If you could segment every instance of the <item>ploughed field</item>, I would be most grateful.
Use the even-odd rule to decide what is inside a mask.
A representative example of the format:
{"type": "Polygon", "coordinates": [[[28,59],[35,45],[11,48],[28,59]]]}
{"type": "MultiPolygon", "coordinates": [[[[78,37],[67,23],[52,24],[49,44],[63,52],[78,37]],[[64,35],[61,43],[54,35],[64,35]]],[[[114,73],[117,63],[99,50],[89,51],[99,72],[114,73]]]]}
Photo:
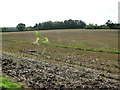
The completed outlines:
{"type": "Polygon", "coordinates": [[[118,67],[119,69],[118,60],[118,55],[120,54],[115,52],[118,50],[118,31],[116,30],[81,30],[75,29],[73,30],[57,30],[43,31],[39,31],[43,36],[47,37],[50,43],[51,44],[41,43],[39,41],[39,45],[32,44],[32,42],[36,40],[35,32],[33,31],[19,32],[11,32],[3,33],[2,36],[2,44],[3,44],[2,48],[3,52],[2,59],[2,69],[3,73],[12,78],[14,82],[21,82],[21,83],[23,87],[38,88],[92,88],[118,88],[119,83],[118,74],[118,67]]]}

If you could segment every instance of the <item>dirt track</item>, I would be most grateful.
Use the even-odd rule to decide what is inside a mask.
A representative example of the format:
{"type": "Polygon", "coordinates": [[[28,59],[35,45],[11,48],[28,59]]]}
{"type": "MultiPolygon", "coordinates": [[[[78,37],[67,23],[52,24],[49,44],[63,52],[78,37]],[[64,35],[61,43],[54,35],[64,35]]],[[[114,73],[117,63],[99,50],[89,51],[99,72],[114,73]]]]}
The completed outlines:
{"type": "Polygon", "coordinates": [[[24,83],[26,87],[33,88],[112,88],[117,89],[119,84],[117,79],[109,77],[105,77],[102,71],[96,70],[89,68],[82,67],[78,65],[72,66],[71,66],[67,64],[63,66],[58,64],[54,64],[46,62],[35,60],[13,55],[3,54],[2,57],[2,69],[3,73],[4,73],[9,76],[13,78],[14,82],[20,82],[24,83]],[[80,67],[81,68],[76,68],[76,67],[80,67]]]}

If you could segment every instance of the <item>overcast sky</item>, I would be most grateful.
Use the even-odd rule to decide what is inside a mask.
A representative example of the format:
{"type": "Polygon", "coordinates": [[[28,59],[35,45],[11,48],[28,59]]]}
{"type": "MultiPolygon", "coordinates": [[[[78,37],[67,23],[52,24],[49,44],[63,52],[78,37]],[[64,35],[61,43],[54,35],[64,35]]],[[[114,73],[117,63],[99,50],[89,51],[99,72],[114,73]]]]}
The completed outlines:
{"type": "Polygon", "coordinates": [[[51,20],[52,21],[61,21],[71,19],[76,20],[80,20],[84,21],[88,24],[91,23],[100,25],[103,24],[109,19],[116,23],[118,22],[118,4],[119,0],[0,0],[0,27],[17,27],[15,26],[19,23],[25,23],[27,27],[28,26],[34,26],[36,22],[37,23],[43,22],[51,20]]]}

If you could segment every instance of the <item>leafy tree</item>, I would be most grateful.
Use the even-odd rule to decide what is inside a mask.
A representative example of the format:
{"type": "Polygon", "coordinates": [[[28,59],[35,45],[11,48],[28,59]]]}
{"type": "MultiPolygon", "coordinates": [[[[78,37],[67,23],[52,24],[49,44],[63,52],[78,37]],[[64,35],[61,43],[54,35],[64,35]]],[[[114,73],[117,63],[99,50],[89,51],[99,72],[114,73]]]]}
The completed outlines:
{"type": "Polygon", "coordinates": [[[107,26],[109,26],[109,24],[112,24],[112,21],[110,20],[109,19],[106,23],[107,26]]]}
{"type": "Polygon", "coordinates": [[[86,23],[80,20],[76,20],[68,19],[70,20],[58,21],[54,21],[56,22],[49,21],[37,24],[34,25],[36,26],[32,27],[37,30],[44,29],[44,30],[49,29],[68,29],[81,28],[85,28],[86,24],[86,23]]]}
{"type": "Polygon", "coordinates": [[[97,24],[93,25],[94,24],[88,24],[90,25],[86,25],[85,29],[108,29],[111,28],[105,25],[102,25],[98,26],[97,24]]]}
{"type": "Polygon", "coordinates": [[[107,26],[111,29],[120,29],[120,24],[112,23],[111,19],[110,21],[109,19],[106,23],[107,26]]]}
{"type": "Polygon", "coordinates": [[[33,27],[31,26],[27,27],[26,26],[26,30],[33,30],[33,27]]]}
{"type": "Polygon", "coordinates": [[[41,24],[40,22],[37,27],[37,30],[40,30],[42,25],[41,24]]]}
{"type": "Polygon", "coordinates": [[[22,23],[19,23],[16,27],[18,30],[23,31],[26,27],[26,25],[22,23]]]}
{"type": "Polygon", "coordinates": [[[109,24],[110,29],[120,29],[120,24],[110,23],[112,24],[109,24]]]}
{"type": "Polygon", "coordinates": [[[3,32],[7,30],[9,28],[3,27],[2,30],[3,32]]]}
{"type": "Polygon", "coordinates": [[[85,29],[95,29],[95,26],[92,24],[88,24],[90,25],[86,25],[85,29]]]}
{"type": "Polygon", "coordinates": [[[85,28],[86,24],[86,23],[80,20],[79,23],[79,28],[85,28]]]}

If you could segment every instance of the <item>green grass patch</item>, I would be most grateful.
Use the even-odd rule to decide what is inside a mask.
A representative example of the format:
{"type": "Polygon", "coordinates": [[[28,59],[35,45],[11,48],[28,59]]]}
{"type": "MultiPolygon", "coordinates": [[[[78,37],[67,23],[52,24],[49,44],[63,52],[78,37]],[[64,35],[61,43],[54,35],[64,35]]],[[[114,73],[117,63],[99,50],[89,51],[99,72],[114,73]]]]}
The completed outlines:
{"type": "Polygon", "coordinates": [[[46,44],[49,45],[57,47],[68,48],[79,49],[80,50],[91,51],[102,52],[106,52],[111,53],[120,54],[120,51],[118,50],[114,50],[108,49],[110,50],[104,49],[99,49],[91,48],[81,47],[77,47],[64,45],[56,44],[52,43],[50,44],[46,44]]]}
{"type": "MultiPolygon", "coordinates": [[[[92,48],[80,47],[76,47],[67,45],[63,45],[54,43],[43,43],[44,45],[49,46],[59,47],[64,48],[71,48],[80,50],[89,51],[102,52],[106,52],[111,53],[120,54],[120,51],[119,50],[105,49],[98,49],[92,48]]],[[[5,41],[19,43],[30,44],[34,44],[31,42],[20,41],[14,40],[3,40],[5,41]]]]}
{"type": "Polygon", "coordinates": [[[15,83],[11,82],[8,78],[0,77],[0,80],[2,80],[2,83],[0,83],[0,87],[5,88],[20,88],[22,86],[18,83],[15,83]]]}

